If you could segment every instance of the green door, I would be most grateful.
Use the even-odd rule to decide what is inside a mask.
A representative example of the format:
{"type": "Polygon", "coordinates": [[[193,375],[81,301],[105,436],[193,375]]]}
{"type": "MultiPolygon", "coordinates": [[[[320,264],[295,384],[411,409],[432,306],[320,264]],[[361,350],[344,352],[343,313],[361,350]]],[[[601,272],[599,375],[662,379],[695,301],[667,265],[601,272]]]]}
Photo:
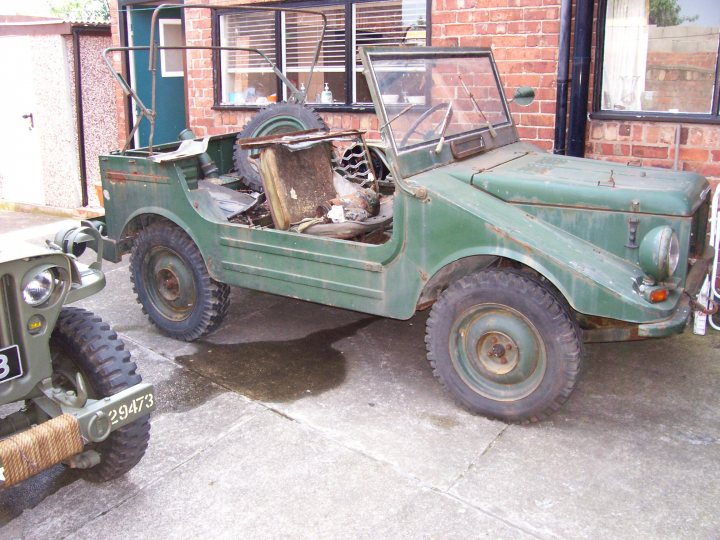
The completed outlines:
{"type": "MultiPolygon", "coordinates": [[[[177,140],[179,132],[186,128],[185,93],[183,55],[182,51],[161,51],[157,63],[156,116],[153,145],[177,140]]],[[[162,45],[179,45],[183,43],[181,9],[168,9],[161,11],[155,33],[155,40],[162,45]]],[[[131,53],[132,83],[140,98],[147,107],[151,108],[151,88],[152,78],[148,66],[148,51],[135,51],[131,53]]],[[[131,45],[136,46],[148,46],[150,41],[150,27],[153,9],[146,7],[131,8],[130,17],[131,45]]],[[[143,147],[148,145],[150,130],[149,120],[142,118],[135,140],[136,146],[143,147]]]]}

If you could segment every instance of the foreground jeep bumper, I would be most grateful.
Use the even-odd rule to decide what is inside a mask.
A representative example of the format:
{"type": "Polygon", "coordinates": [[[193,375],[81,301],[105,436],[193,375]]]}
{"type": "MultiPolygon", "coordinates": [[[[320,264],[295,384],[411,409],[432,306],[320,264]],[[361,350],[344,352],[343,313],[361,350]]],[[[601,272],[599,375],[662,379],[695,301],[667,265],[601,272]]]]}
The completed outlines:
{"type": "Polygon", "coordinates": [[[0,441],[0,487],[8,487],[18,483],[83,451],[85,441],[100,442],[104,440],[114,431],[152,412],[156,407],[153,385],[145,383],[141,383],[111,396],[97,400],[88,400],[83,408],[75,408],[63,406],[45,396],[34,400],[40,408],[59,415],[30,429],[20,432],[0,441]]]}
{"type": "Polygon", "coordinates": [[[636,340],[648,338],[663,337],[683,332],[692,314],[692,308],[691,303],[698,293],[707,275],[714,256],[712,250],[708,245],[703,256],[696,261],[688,274],[684,291],[672,316],[668,318],[649,323],[593,329],[584,331],[584,339],[586,343],[636,340]]]}

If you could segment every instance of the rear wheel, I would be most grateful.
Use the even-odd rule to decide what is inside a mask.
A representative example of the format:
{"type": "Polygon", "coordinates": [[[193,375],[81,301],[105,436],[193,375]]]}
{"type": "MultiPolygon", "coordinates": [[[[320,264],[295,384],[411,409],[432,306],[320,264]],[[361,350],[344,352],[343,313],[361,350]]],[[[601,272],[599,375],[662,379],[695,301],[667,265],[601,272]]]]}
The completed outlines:
{"type": "MultiPolygon", "coordinates": [[[[124,344],[106,323],[92,313],[82,309],[69,307],[62,310],[50,340],[54,386],[75,391],[75,374],[80,371],[87,385],[88,397],[98,399],[112,395],[140,383],[142,379],[136,372],[137,366],[130,358],[129,352],[124,349],[124,344]]],[[[100,463],[88,469],[78,469],[79,474],[89,481],[100,482],[110,480],[122,475],[134,467],[144,455],[148,443],[150,426],[148,414],[114,431],[104,441],[87,446],[101,455],[100,463]]]]}
{"type": "Polygon", "coordinates": [[[210,278],[206,265],[196,245],[188,235],[175,225],[165,222],[157,222],[142,230],[135,239],[130,260],[131,278],[138,301],[153,324],[171,337],[186,341],[192,341],[215,330],[221,323],[228,310],[230,287],[210,278]]]}
{"type": "MultiPolygon", "coordinates": [[[[328,129],[328,127],[319,115],[313,110],[303,105],[295,103],[276,103],[261,110],[249,121],[238,135],[238,139],[251,138],[315,129],[328,129]]],[[[249,188],[259,192],[263,191],[262,181],[257,166],[250,157],[248,151],[235,146],[233,155],[235,167],[245,183],[249,188]]]]}
{"type": "Polygon", "coordinates": [[[561,300],[540,281],[524,273],[507,270],[484,270],[461,279],[449,287],[434,305],[427,323],[426,341],[429,359],[436,377],[446,386],[461,405],[474,412],[512,422],[537,421],[547,417],[561,407],[573,390],[580,370],[583,353],[581,331],[561,300]]]}

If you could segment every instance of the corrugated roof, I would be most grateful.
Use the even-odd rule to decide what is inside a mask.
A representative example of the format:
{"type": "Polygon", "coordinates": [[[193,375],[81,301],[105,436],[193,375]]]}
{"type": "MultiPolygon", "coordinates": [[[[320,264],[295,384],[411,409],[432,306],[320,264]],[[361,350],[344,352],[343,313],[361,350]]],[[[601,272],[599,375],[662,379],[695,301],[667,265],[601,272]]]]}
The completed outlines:
{"type": "Polygon", "coordinates": [[[20,15],[0,15],[0,36],[15,35],[40,35],[69,34],[72,28],[78,27],[104,29],[110,29],[110,24],[89,21],[69,20],[57,18],[20,15]]]}

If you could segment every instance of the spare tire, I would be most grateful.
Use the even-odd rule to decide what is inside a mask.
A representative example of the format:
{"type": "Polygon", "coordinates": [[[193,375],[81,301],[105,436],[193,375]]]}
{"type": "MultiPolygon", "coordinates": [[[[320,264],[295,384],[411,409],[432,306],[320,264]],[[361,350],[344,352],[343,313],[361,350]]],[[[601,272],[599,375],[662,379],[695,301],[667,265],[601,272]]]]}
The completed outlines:
{"type": "MultiPolygon", "coordinates": [[[[238,135],[238,139],[250,138],[315,129],[329,129],[317,112],[301,104],[284,102],[271,105],[261,110],[249,121],[238,135]]],[[[262,182],[256,165],[249,156],[249,152],[236,146],[233,155],[235,168],[242,177],[247,187],[259,192],[263,191],[262,182]]]]}

